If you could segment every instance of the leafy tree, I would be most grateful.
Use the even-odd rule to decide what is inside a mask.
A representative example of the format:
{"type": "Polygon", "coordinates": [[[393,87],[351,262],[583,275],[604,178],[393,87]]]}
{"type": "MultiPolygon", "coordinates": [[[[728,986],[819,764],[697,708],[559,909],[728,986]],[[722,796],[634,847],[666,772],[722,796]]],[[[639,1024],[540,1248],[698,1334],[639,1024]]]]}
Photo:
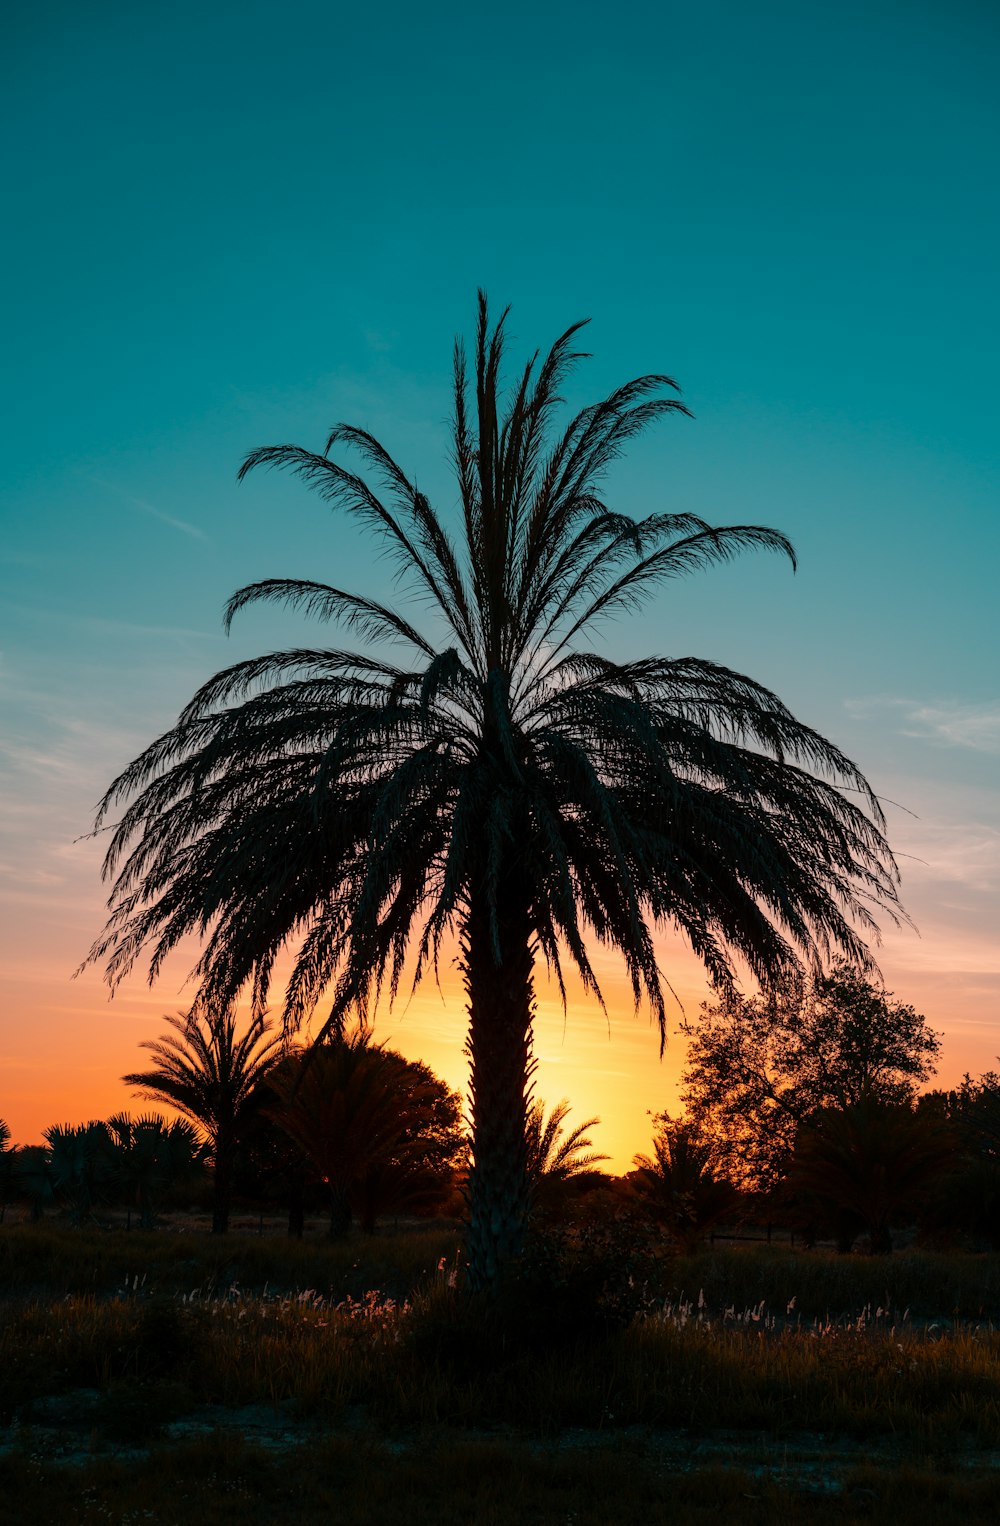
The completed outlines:
{"type": "Polygon", "coordinates": [[[243,1035],[238,1035],[234,1012],[226,1007],[210,1017],[196,1007],[188,1013],[163,1018],[174,1031],[158,1039],[145,1041],[139,1046],[150,1051],[156,1063],[146,1070],[130,1073],[121,1078],[145,1099],[173,1106],[205,1133],[213,1165],[213,1233],[224,1234],[228,1229],[235,1156],[252,1118],[265,1099],[260,1085],[286,1047],[282,1035],[274,1035],[262,1012],[253,1018],[243,1035]]]}
{"type": "Polygon", "coordinates": [[[842,964],[828,974],[793,980],[765,997],[747,998],[730,993],[715,1005],[704,1004],[700,1020],[689,1029],[690,1045],[682,1081],[682,1098],[688,1118],[709,1137],[730,1178],[747,1188],[772,1187],[779,1181],[792,1152],[799,1127],[821,1109],[848,1108],[868,1097],[885,1104],[902,1104],[913,1098],[917,1084],[931,1077],[941,1040],[912,1006],[897,1002],[863,973],[842,964]]]}
{"type": "Polygon", "coordinates": [[[957,1234],[971,1236],[974,1243],[1000,1249],[1000,1074],[990,1070],[975,1080],[966,1073],[957,1089],[928,1091],[918,1099],[918,1110],[948,1127],[956,1139],[952,1169],[931,1201],[922,1220],[922,1230],[936,1238],[949,1238],[957,1234]]]}
{"type": "Polygon", "coordinates": [[[685,411],[666,375],[641,375],[552,431],[580,324],[502,389],[505,314],[493,325],[481,294],[471,387],[462,344],[455,345],[452,457],[458,480],[458,524],[447,523],[379,442],[361,428],[337,424],[320,454],[292,444],[255,449],[240,469],[287,468],[372,535],[427,616],[423,629],[387,603],[316,581],[271,577],[232,595],[225,622],[256,601],[287,604],[355,631],[365,648],[302,647],[235,664],[207,681],[177,721],[112,783],[97,814],[99,827],[121,805],[104,865],[113,885],[108,924],[88,956],[104,963],[112,986],[140,960],[152,977],[186,934],[204,939],[195,972],[207,1007],[226,1009],[247,985],[263,1011],[278,950],[294,941],[299,951],[284,997],[289,1031],[330,992],[328,1031],[339,1032],[352,1008],[368,1014],[383,989],[393,996],[406,969],[416,983],[457,937],[467,1001],[473,1155],[468,1248],[473,1283],[490,1285],[520,1248],[530,1200],[526,1137],[536,962],[543,960],[560,985],[567,958],[596,998],[601,994],[587,946],[593,938],[620,951],[637,1004],[647,999],[664,1035],[665,998],[653,934],[679,928],[721,988],[732,983],[734,953],[766,984],[837,951],[866,966],[874,909],[898,916],[897,879],[878,803],[859,769],[752,679],[694,656],[616,661],[581,644],[602,620],[642,606],[665,581],[758,548],[794,558],[786,536],[762,525],[711,526],[688,512],[655,512],[638,520],[607,506],[601,479],[628,442],[654,420],[685,411]],[[332,451],[355,451],[367,478],[333,459],[332,451]]]}
{"type": "Polygon", "coordinates": [[[164,1190],[190,1177],[200,1165],[204,1152],[193,1124],[181,1118],[168,1122],[158,1115],[143,1115],[134,1119],[126,1113],[120,1113],[107,1120],[115,1178],[119,1189],[124,1191],[129,1208],[129,1228],[133,1206],[139,1210],[141,1228],[152,1229],[157,1201],[164,1190]]]}
{"type": "Polygon", "coordinates": [[[550,1205],[564,1195],[566,1185],[609,1157],[605,1154],[594,1152],[587,1131],[600,1123],[598,1116],[588,1119],[567,1134],[563,1131],[570,1109],[568,1100],[564,1099],[554,1106],[546,1119],[544,1102],[538,1099],[529,1107],[526,1129],[528,1175],[535,1205],[543,1207],[550,1205]]]}
{"type": "Polygon", "coordinates": [[[639,1203],[666,1231],[682,1252],[693,1253],[715,1227],[732,1219],[741,1206],[740,1192],[718,1170],[711,1143],[700,1137],[695,1126],[687,1120],[671,1120],[666,1113],[657,1115],[654,1121],[658,1126],[654,1139],[652,1156],[637,1155],[628,1180],[639,1203]]]}
{"type": "Polygon", "coordinates": [[[836,1231],[840,1251],[847,1252],[860,1232],[868,1232],[871,1254],[889,1254],[892,1250],[891,1223],[902,1212],[912,1212],[929,1186],[952,1168],[955,1139],[928,1114],[919,1112],[908,1102],[890,1102],[870,1091],[844,1106],[824,1108],[815,1113],[801,1130],[787,1172],[787,1186],[791,1193],[807,1198],[811,1210],[836,1231]]]}
{"type": "Polygon", "coordinates": [[[924,1094],[919,1100],[919,1105],[942,1115],[962,1137],[965,1148],[985,1161],[1000,1165],[1000,1072],[988,1071],[975,1080],[967,1072],[958,1087],[945,1091],[936,1090],[924,1094]]]}
{"type": "Polygon", "coordinates": [[[363,1031],[348,1038],[320,1045],[309,1053],[293,1055],[271,1073],[270,1086],[280,1100],[267,1111],[310,1161],[315,1174],[330,1190],[332,1237],[345,1234],[356,1212],[365,1231],[372,1232],[379,1214],[423,1211],[438,1204],[446,1192],[463,1145],[460,1100],[422,1062],[412,1062],[384,1046],[371,1044],[363,1031]]]}

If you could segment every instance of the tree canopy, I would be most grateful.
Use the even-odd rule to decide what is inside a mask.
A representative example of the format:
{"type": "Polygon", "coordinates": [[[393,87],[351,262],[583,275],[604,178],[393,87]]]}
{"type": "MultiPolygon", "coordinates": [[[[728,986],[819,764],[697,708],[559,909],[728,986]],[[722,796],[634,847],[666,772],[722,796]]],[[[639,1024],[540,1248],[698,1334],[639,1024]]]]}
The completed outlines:
{"type": "Polygon", "coordinates": [[[263,1013],[280,953],[294,955],[283,1006],[290,1031],[322,1001],[328,1031],[340,1031],[353,1008],[368,1017],[383,990],[394,996],[407,970],[415,984],[457,938],[467,999],[473,1153],[469,1247],[475,1281],[492,1282],[520,1249],[530,1202],[526,1142],[536,967],[541,960],[561,986],[567,960],[601,1000],[591,948],[604,943],[621,954],[636,1004],[646,1001],[665,1034],[665,984],[658,960],[657,932],[679,929],[720,988],[731,987],[738,958],[766,985],[839,954],[868,967],[878,912],[900,916],[896,873],[878,800],[859,768],[754,679],[688,654],[615,660],[592,645],[602,621],[640,609],[669,581],[759,549],[795,561],[782,532],[756,524],[711,525],[688,511],[658,505],[638,518],[608,504],[603,479],[626,445],[649,425],[687,412],[669,375],[643,373],[557,426],[561,387],[581,356],[576,323],[504,382],[506,312],[494,323],[480,293],[472,374],[457,342],[450,452],[457,480],[457,515],[441,516],[384,446],[362,427],[335,424],[320,452],[285,443],[253,450],[239,472],[277,468],[298,476],[379,545],[401,584],[400,605],[309,578],[270,577],[240,589],[228,600],[226,624],[254,602],[280,603],[353,633],[360,646],[301,646],[232,665],[208,680],[170,728],[112,781],[97,818],[111,826],[104,870],[112,885],[107,926],[91,951],[114,985],[138,962],[154,977],[184,937],[202,940],[195,972],[205,1006],[226,1011],[245,989],[263,1013]]]}
{"type": "Polygon", "coordinates": [[[871,978],[842,963],[828,974],[794,979],[767,995],[751,998],[730,994],[715,1004],[704,1004],[700,1018],[688,1029],[690,1041],[682,1082],[682,1099],[688,1116],[710,1140],[716,1157],[734,1181],[746,1187],[768,1186],[778,1179],[791,1154],[799,1127],[821,1109],[846,1109],[865,1100],[896,1105],[913,1099],[917,1085],[933,1076],[941,1038],[912,1006],[897,1001],[871,978]]]}

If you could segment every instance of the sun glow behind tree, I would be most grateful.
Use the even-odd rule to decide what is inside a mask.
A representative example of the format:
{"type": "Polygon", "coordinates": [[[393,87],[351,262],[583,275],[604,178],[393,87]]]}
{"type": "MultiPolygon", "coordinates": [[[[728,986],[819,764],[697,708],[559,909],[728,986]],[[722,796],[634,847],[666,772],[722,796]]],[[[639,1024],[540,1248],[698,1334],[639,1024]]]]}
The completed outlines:
{"type": "Polygon", "coordinates": [[[626,516],[606,504],[602,479],[630,441],[659,419],[686,411],[668,375],[638,376],[556,428],[564,381],[581,358],[574,323],[540,361],[536,353],[505,392],[502,380],[506,311],[494,325],[480,292],[473,377],[456,341],[451,455],[461,499],[457,526],[448,524],[371,433],[338,423],[320,455],[290,444],[253,450],[239,473],[278,466],[294,472],[383,546],[405,583],[409,606],[432,606],[438,642],[398,607],[329,584],[283,577],[247,585],[229,599],[225,621],[260,601],[291,606],[361,636],[361,648],[292,648],[234,664],[204,683],[171,730],[145,750],[108,789],[97,815],[100,829],[120,806],[104,862],[113,885],[107,927],[90,952],[114,986],[139,962],[154,977],[182,938],[200,936],[199,1003],[227,1012],[247,988],[262,1017],[279,953],[297,949],[283,1004],[290,1033],[325,1000],[332,1003],[323,1031],[338,1035],[353,1010],[366,1020],[384,990],[393,998],[411,959],[414,984],[439,965],[444,940],[457,937],[467,999],[472,1135],[469,1248],[473,1280],[492,1284],[520,1250],[530,1202],[526,1136],[537,963],[544,963],[566,999],[564,966],[602,1003],[592,946],[614,948],[627,971],[635,1007],[647,1002],[666,1040],[666,1003],[653,934],[679,929],[719,989],[731,989],[737,957],[767,986],[837,954],[868,968],[876,912],[903,919],[881,807],[859,768],[754,680],[706,659],[651,657],[619,664],[583,644],[608,617],[642,608],[663,584],[759,548],[796,560],[782,532],[756,524],[713,526],[689,512],[626,516]],[[366,476],[342,466],[333,451],[359,455],[366,476]]]}

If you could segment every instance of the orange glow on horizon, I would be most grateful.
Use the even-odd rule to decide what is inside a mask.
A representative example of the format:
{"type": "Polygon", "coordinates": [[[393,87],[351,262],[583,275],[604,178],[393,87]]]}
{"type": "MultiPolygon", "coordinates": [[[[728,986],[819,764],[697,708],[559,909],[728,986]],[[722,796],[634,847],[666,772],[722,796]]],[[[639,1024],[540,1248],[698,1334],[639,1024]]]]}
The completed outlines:
{"type": "MultiPolygon", "coordinates": [[[[0,1107],[15,1143],[37,1143],[44,1128],[54,1123],[80,1123],[125,1109],[136,1112],[151,1108],[121,1084],[120,1076],[142,1064],[141,1041],[161,1035],[163,1013],[181,1011],[191,1000],[184,979],[191,960],[178,955],[152,991],[138,979],[130,980],[111,1001],[98,972],[90,969],[75,981],[68,979],[69,958],[56,965],[50,949],[30,948],[7,971],[9,993],[2,1055],[4,1084],[0,1107]]],[[[602,1123],[590,1131],[594,1148],[610,1156],[603,1169],[618,1173],[630,1169],[634,1155],[648,1150],[652,1135],[650,1113],[679,1110],[678,1084],[685,1053],[685,1039],[675,1031],[683,1016],[693,1017],[709,994],[700,965],[681,943],[664,945],[660,961],[684,1007],[668,1010],[668,1043],[661,1062],[657,1029],[646,1012],[634,1016],[631,992],[619,962],[599,950],[598,968],[607,1003],[607,1014],[570,979],[568,1010],[564,1015],[556,987],[540,985],[534,1039],[535,1057],[534,1094],[550,1106],[566,1097],[571,1104],[570,1127],[596,1116],[602,1123]]],[[[958,981],[942,955],[902,933],[886,940],[881,961],[888,989],[923,1012],[932,1026],[945,1034],[942,1062],[933,1085],[953,1085],[967,1069],[975,1075],[996,1065],[998,1038],[992,1013],[993,971],[972,972],[958,981]]],[[[377,1012],[374,1034],[412,1059],[422,1059],[452,1087],[464,1093],[466,1082],[464,994],[457,969],[442,962],[440,991],[430,978],[413,995],[377,1012]]]]}

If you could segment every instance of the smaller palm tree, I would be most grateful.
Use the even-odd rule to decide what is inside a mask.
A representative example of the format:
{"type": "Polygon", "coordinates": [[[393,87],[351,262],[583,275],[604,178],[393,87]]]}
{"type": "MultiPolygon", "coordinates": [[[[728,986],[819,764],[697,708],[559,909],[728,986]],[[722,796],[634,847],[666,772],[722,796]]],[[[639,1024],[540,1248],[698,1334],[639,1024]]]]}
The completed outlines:
{"type": "Polygon", "coordinates": [[[566,1135],[564,1128],[570,1109],[569,1100],[564,1098],[554,1106],[546,1120],[544,1100],[538,1099],[529,1107],[526,1123],[527,1170],[533,1204],[536,1209],[554,1206],[565,1194],[566,1184],[581,1176],[609,1157],[593,1150],[587,1131],[599,1125],[600,1117],[590,1117],[566,1135]]]}
{"type": "Polygon", "coordinates": [[[670,1119],[666,1114],[658,1116],[659,1130],[654,1139],[652,1156],[635,1156],[636,1169],[629,1180],[637,1199],[665,1229],[669,1236],[684,1253],[692,1253],[716,1226],[731,1219],[740,1206],[740,1194],[728,1180],[716,1172],[711,1147],[688,1122],[670,1119]]]}
{"type": "Polygon", "coordinates": [[[913,1211],[928,1187],[947,1173],[956,1160],[956,1138],[933,1117],[908,1105],[884,1102],[877,1094],[867,1093],[847,1107],[821,1109],[801,1130],[787,1176],[788,1190],[808,1202],[836,1229],[840,1252],[849,1252],[858,1234],[867,1231],[871,1254],[892,1254],[891,1224],[901,1215],[913,1211]]]}
{"type": "Polygon", "coordinates": [[[18,1148],[15,1152],[14,1168],[17,1196],[27,1201],[32,1222],[37,1222],[43,1218],[45,1209],[54,1200],[54,1189],[50,1150],[45,1145],[30,1145],[18,1148]]]}
{"type": "Polygon", "coordinates": [[[244,1135],[264,1100],[263,1081],[285,1050],[285,1043],[262,1014],[255,1017],[241,1036],[237,1034],[234,1012],[227,1010],[210,1017],[196,1007],[186,1014],[164,1017],[174,1032],[140,1045],[153,1055],[156,1063],[147,1070],[128,1074],[121,1079],[145,1099],[174,1107],[204,1133],[213,1165],[213,1234],[225,1234],[228,1229],[235,1158],[244,1135]]]}
{"type": "Polygon", "coordinates": [[[308,1158],[314,1177],[326,1183],[331,1197],[330,1233],[333,1238],[345,1235],[356,1213],[365,1232],[373,1232],[379,1214],[427,1211],[445,1197],[463,1141],[460,1129],[460,1101],[429,1068],[380,1045],[371,1044],[364,1030],[351,1036],[320,1045],[307,1055],[292,1055],[272,1073],[269,1083],[277,1099],[268,1114],[308,1158]]]}
{"type": "Polygon", "coordinates": [[[114,1168],[110,1136],[106,1125],[98,1120],[79,1126],[53,1126],[42,1132],[48,1146],[52,1185],[67,1203],[72,1221],[78,1224],[90,1218],[95,1207],[106,1201],[113,1180],[114,1168]]]}
{"type": "Polygon", "coordinates": [[[175,1119],[169,1122],[159,1115],[143,1115],[135,1119],[121,1112],[107,1121],[117,1182],[125,1192],[129,1227],[133,1208],[138,1208],[141,1229],[152,1229],[157,1201],[164,1190],[191,1176],[204,1159],[205,1147],[200,1145],[195,1125],[184,1119],[175,1119]]]}

